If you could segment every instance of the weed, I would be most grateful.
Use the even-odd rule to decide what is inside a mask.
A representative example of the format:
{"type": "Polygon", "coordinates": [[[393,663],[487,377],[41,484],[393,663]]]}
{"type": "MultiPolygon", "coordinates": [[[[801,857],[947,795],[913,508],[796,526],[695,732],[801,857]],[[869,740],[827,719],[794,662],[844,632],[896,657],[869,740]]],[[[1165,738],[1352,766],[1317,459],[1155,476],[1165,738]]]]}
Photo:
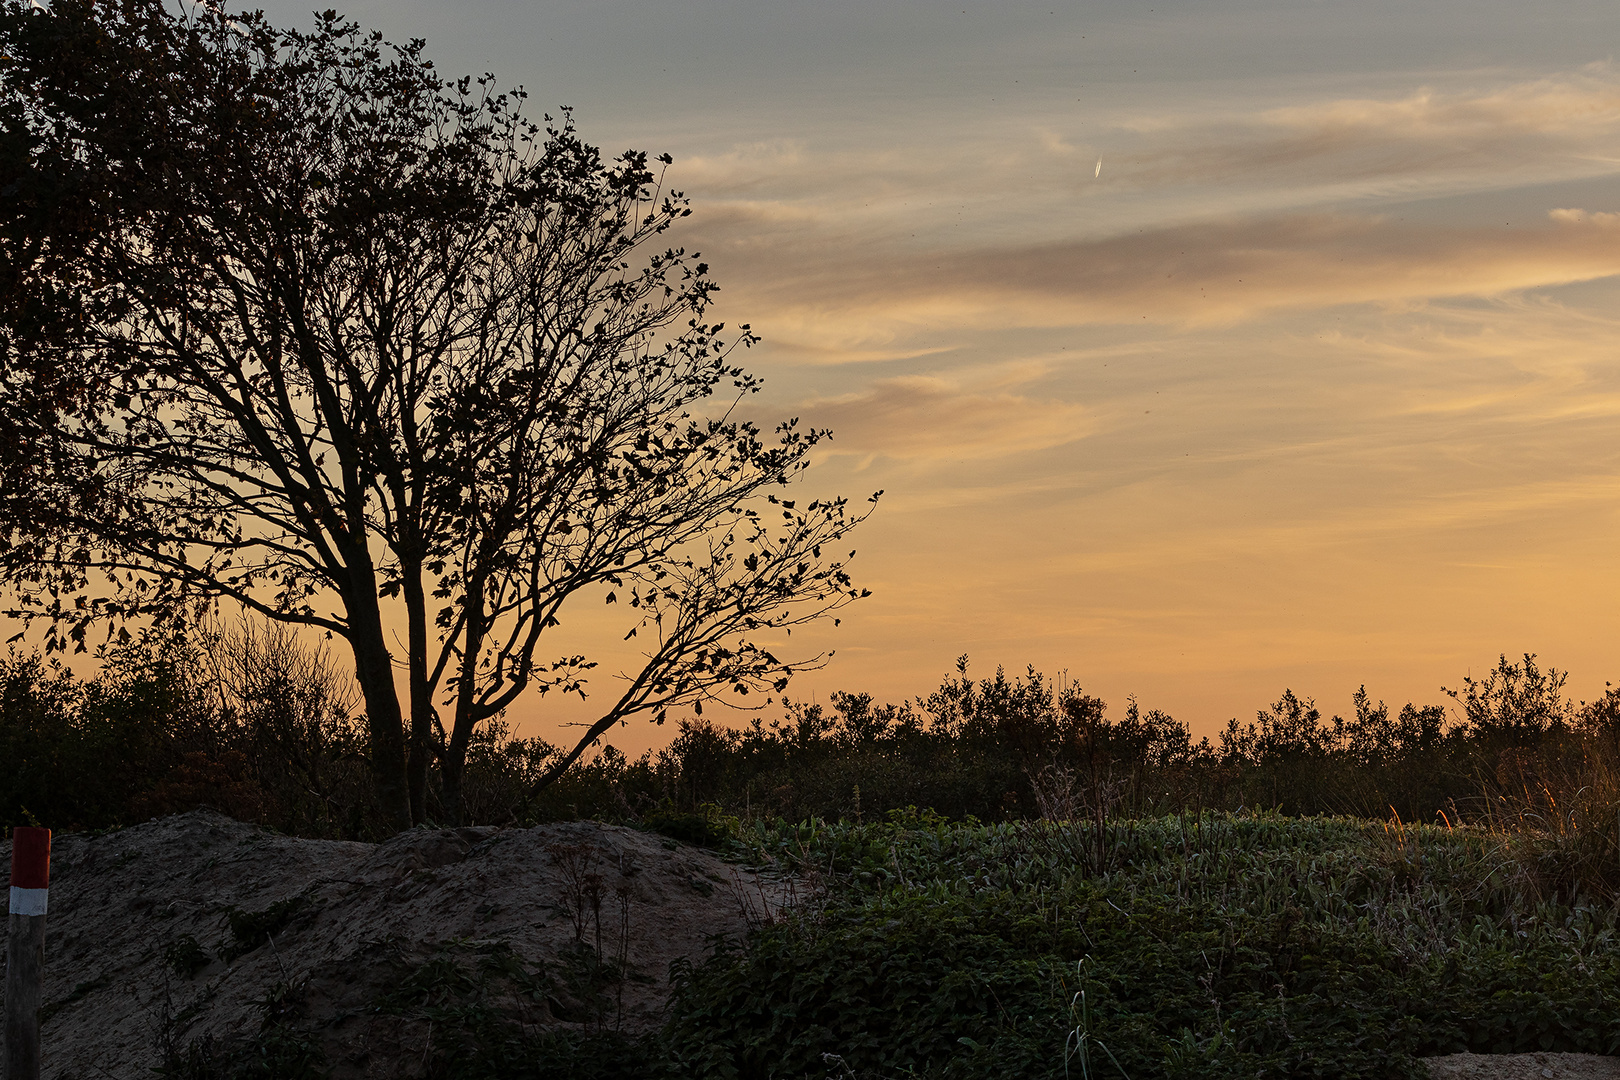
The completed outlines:
{"type": "Polygon", "coordinates": [[[623,977],[616,965],[600,963],[588,943],[576,942],[555,971],[527,968],[505,943],[450,943],[422,964],[402,971],[397,988],[376,1003],[380,1011],[429,1022],[437,1032],[431,1052],[432,1075],[457,1080],[626,1080],[659,1075],[662,1064],[654,1041],[630,1038],[603,1029],[611,1005],[603,991],[623,977]],[[555,1020],[579,1026],[557,1029],[555,1020]]]}
{"type": "Polygon", "coordinates": [[[1091,1018],[1089,1004],[1086,995],[1084,964],[1089,957],[1084,957],[1076,962],[1077,987],[1068,1005],[1070,1020],[1075,1026],[1067,1032],[1064,1048],[1064,1077],[1069,1077],[1071,1060],[1075,1063],[1083,1080],[1091,1080],[1090,1046],[1094,1044],[1105,1054],[1123,1076],[1128,1080],[1128,1075],[1105,1044],[1095,1039],[1091,1032],[1091,1018]]]}
{"type": "Polygon", "coordinates": [[[263,910],[251,912],[232,907],[226,911],[231,939],[221,951],[221,959],[228,963],[268,942],[287,925],[303,906],[304,896],[296,896],[272,903],[263,910]]]}
{"type": "Polygon", "coordinates": [[[211,1037],[191,1040],[182,1046],[175,1042],[174,1034],[184,1019],[165,1012],[159,1024],[159,1044],[163,1062],[152,1072],[166,1080],[323,1080],[325,1058],[316,1036],[300,1026],[304,987],[300,984],[278,983],[257,1003],[261,1019],[259,1031],[245,1044],[225,1049],[211,1037]]]}
{"type": "Polygon", "coordinates": [[[717,804],[710,802],[699,805],[694,812],[682,812],[666,806],[648,812],[642,818],[642,827],[689,845],[725,850],[742,829],[737,816],[726,814],[717,804]]]}
{"type": "Polygon", "coordinates": [[[211,963],[211,958],[192,934],[186,934],[177,939],[165,948],[163,956],[164,963],[173,973],[182,978],[190,979],[201,969],[211,963]]]}
{"type": "Polygon", "coordinates": [[[584,940],[589,913],[596,916],[599,937],[603,879],[597,868],[601,863],[602,851],[594,845],[561,843],[547,844],[547,850],[562,874],[565,908],[573,921],[575,941],[584,940]]]}

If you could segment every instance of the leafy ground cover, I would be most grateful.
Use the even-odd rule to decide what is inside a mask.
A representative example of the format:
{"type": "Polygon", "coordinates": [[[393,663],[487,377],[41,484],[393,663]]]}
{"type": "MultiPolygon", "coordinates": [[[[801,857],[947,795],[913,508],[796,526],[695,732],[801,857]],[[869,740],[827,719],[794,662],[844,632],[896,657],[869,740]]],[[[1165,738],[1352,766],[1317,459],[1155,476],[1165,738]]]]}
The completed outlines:
{"type": "Polygon", "coordinates": [[[898,815],[889,824],[755,828],[751,841],[831,883],[821,906],[757,931],[748,945],[686,972],[665,1037],[680,1071],[703,1076],[835,1076],[1424,1077],[1423,1056],[1457,1052],[1506,1053],[1539,1050],[1610,1054],[1620,1048],[1620,988],[1614,905],[1541,895],[1509,838],[1473,830],[1391,825],[1346,819],[1210,815],[1105,824],[952,825],[930,815],[898,815]]]}

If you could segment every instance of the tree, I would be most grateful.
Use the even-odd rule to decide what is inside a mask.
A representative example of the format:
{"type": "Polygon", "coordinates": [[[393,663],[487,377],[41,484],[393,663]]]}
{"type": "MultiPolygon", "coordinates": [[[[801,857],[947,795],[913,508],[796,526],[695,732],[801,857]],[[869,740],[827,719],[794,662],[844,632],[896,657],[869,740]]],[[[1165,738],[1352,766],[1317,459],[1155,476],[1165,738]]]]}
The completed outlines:
{"type": "Polygon", "coordinates": [[[660,238],[691,209],[641,151],[608,160],[578,137],[568,112],[537,126],[522,115],[523,92],[498,92],[491,79],[443,81],[415,41],[395,47],[328,12],[306,33],[206,7],[172,14],[150,0],[57,0],[46,11],[4,0],[0,187],[11,199],[1,237],[11,293],[0,308],[0,577],[18,599],[9,615],[43,627],[47,649],[82,648],[92,627],[179,620],[220,601],[344,639],[352,649],[381,799],[399,827],[424,819],[430,760],[439,760],[449,814],[458,816],[461,769],[473,730],[527,693],[586,693],[591,658],[543,653],[565,613],[584,603],[616,603],[642,656],[546,783],[610,728],[633,716],[781,691],[795,671],[822,658],[777,655],[792,627],[829,616],[857,597],[841,545],[871,509],[777,497],[828,433],[785,422],[767,436],[739,412],[760,384],[734,358],[757,339],[706,320],[716,287],[704,263],[660,238]],[[388,648],[393,628],[404,627],[403,657],[388,648]]]}

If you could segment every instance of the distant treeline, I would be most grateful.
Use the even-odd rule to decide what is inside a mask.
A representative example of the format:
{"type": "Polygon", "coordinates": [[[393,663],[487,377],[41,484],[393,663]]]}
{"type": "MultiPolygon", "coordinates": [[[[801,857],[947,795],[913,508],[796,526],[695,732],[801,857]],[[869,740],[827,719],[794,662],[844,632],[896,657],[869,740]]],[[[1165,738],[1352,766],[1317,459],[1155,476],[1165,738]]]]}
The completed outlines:
{"type": "MultiPolygon", "coordinates": [[[[1439,823],[1616,831],[1620,841],[1620,688],[1589,704],[1564,698],[1564,675],[1526,655],[1447,691],[1449,703],[1391,709],[1358,690],[1351,717],[1324,717],[1312,700],[1287,692],[1245,724],[1233,719],[1215,740],[1193,740],[1186,724],[1129,700],[1121,715],[1077,688],[1060,687],[1037,671],[974,680],[965,657],[933,693],[901,704],[878,704],[868,693],[834,693],[827,704],[788,703],[783,715],[734,730],[697,717],[682,721],[669,747],[631,760],[611,746],[538,792],[533,781],[560,751],[542,739],[515,739],[501,722],[484,727],[471,751],[464,786],[467,821],[516,823],[577,817],[655,825],[700,839],[732,818],[879,820],[890,811],[921,807],[957,820],[1096,819],[1209,810],[1268,810],[1290,815],[1338,814],[1439,823]]],[[[242,627],[186,641],[134,640],[106,649],[99,674],[87,680],[37,657],[14,653],[0,662],[0,814],[9,825],[37,821],[60,829],[112,827],[205,805],[297,835],[362,838],[385,832],[366,767],[364,727],[331,658],[275,628],[242,627]]]]}
{"type": "MultiPolygon", "coordinates": [[[[1288,691],[1248,723],[1231,720],[1215,741],[1193,739],[1185,723],[1131,701],[1115,719],[1104,701],[1076,690],[1060,691],[1039,672],[970,679],[965,658],[935,692],[902,705],[876,705],[869,694],[834,693],[828,706],[791,704],[783,720],[734,730],[697,720],[683,722],[670,748],[634,763],[607,754],[572,779],[584,805],[603,805],[586,791],[612,791],[690,812],[709,807],[728,815],[877,820],[890,811],[919,806],[958,819],[1000,820],[1096,818],[1219,810],[1276,811],[1286,815],[1336,814],[1455,825],[1539,816],[1549,828],[1591,799],[1620,789],[1620,691],[1612,687],[1593,704],[1564,698],[1565,675],[1527,655],[1515,663],[1504,657],[1482,679],[1465,678],[1446,706],[1407,704],[1397,712],[1358,689],[1351,717],[1324,717],[1313,701],[1288,691]]],[[[1614,830],[1614,811],[1607,809],[1604,826],[1614,830]]]]}

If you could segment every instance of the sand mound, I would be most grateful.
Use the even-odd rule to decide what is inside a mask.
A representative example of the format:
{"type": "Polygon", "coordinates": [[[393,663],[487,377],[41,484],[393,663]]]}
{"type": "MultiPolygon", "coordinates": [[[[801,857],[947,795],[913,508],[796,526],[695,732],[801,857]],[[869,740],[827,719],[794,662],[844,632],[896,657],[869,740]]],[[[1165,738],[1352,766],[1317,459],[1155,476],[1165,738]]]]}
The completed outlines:
{"type": "Polygon", "coordinates": [[[433,1039],[432,1023],[375,1007],[437,958],[514,970],[527,993],[509,993],[495,1005],[527,1027],[582,1026],[635,1032],[658,1026],[667,1001],[670,964],[681,956],[700,961],[715,934],[741,941],[751,920],[770,916],[786,900],[786,887],[654,834],[591,823],[566,823],[527,829],[416,830],[379,845],[289,838],[203,810],[97,836],[67,834],[55,838],[48,928],[44,1076],[52,1080],[139,1076],[162,1061],[164,1047],[211,1046],[217,1054],[256,1036],[265,1020],[267,1000],[319,1045],[335,1078],[419,1076],[433,1039]],[[558,977],[596,958],[622,964],[626,975],[605,986],[558,977]]]}
{"type": "Polygon", "coordinates": [[[1582,1054],[1541,1053],[1502,1055],[1478,1055],[1468,1053],[1428,1059],[1431,1076],[1436,1080],[1558,1080],[1620,1080],[1620,1058],[1582,1054]]]}

